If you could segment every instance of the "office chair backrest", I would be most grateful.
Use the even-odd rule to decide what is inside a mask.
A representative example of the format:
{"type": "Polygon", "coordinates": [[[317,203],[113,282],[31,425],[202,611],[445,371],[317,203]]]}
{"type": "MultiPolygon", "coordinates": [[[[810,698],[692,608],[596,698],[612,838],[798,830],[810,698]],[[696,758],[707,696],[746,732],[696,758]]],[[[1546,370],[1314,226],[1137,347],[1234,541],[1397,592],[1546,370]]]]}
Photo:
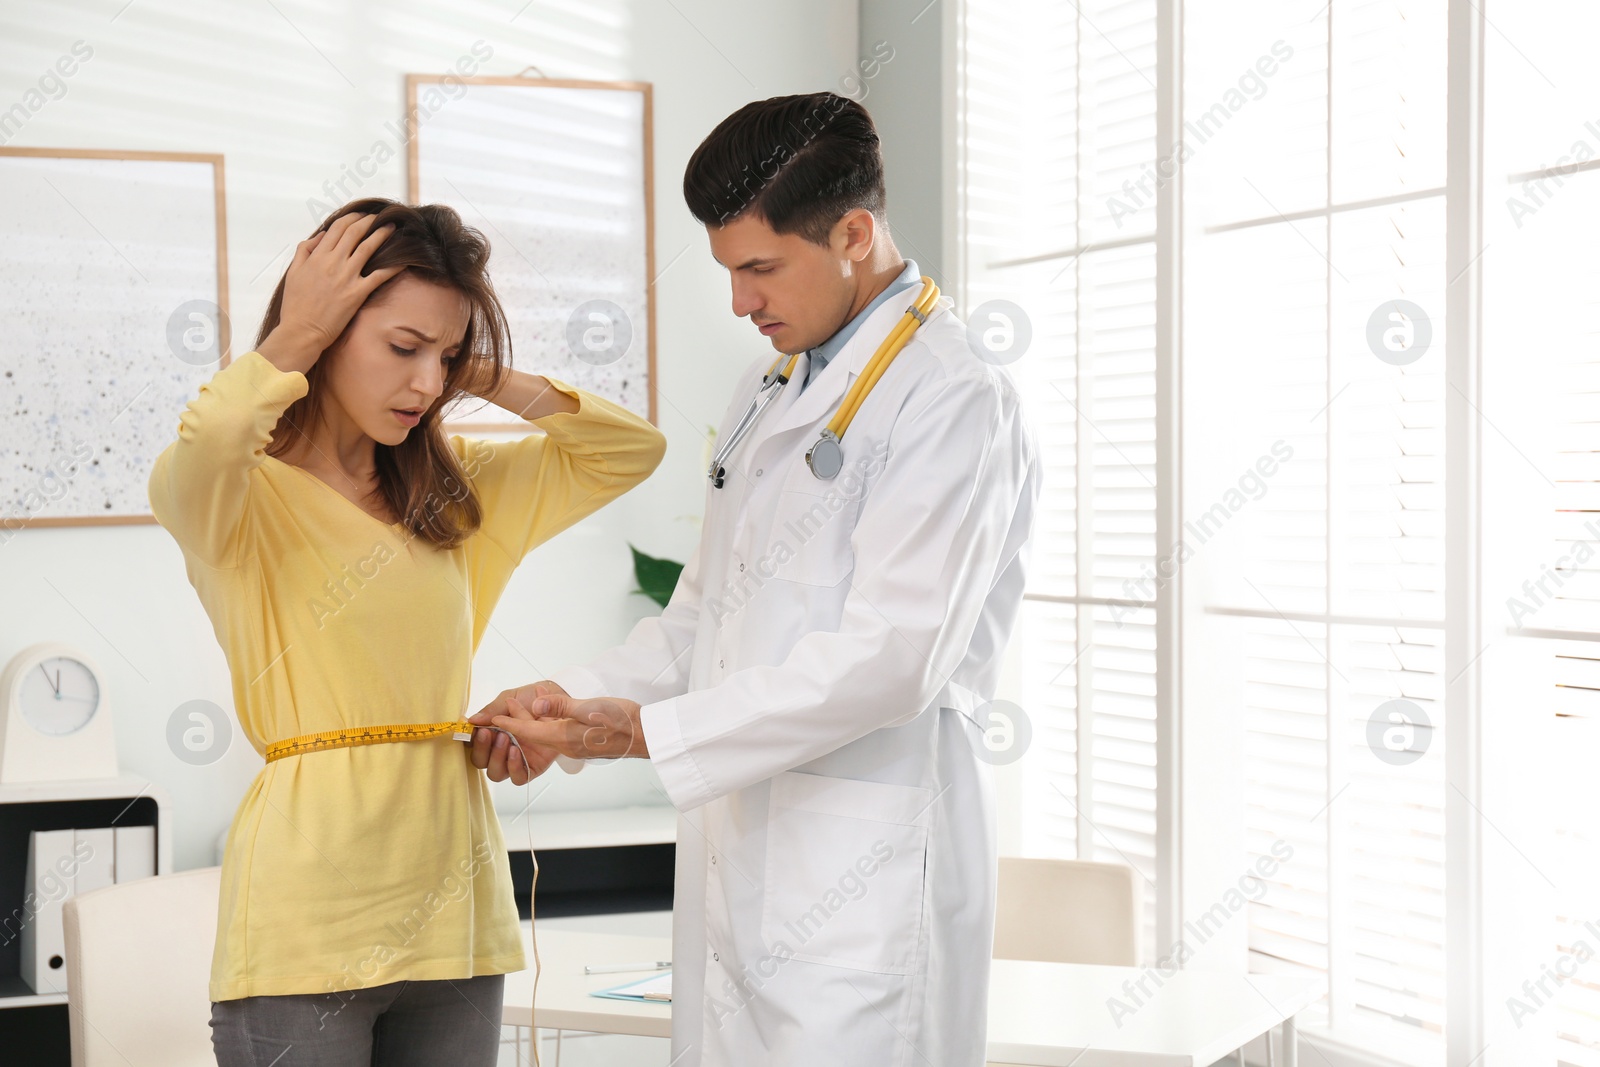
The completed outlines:
{"type": "Polygon", "coordinates": [[[67,899],[63,912],[72,1067],[216,1067],[210,1032],[209,978],[217,923],[221,868],[212,867],[118,884],[67,899]]]}
{"type": "Polygon", "coordinates": [[[996,926],[993,956],[997,958],[1127,966],[1138,966],[1142,902],[1138,873],[1126,865],[1099,862],[1000,857],[996,926]]]}

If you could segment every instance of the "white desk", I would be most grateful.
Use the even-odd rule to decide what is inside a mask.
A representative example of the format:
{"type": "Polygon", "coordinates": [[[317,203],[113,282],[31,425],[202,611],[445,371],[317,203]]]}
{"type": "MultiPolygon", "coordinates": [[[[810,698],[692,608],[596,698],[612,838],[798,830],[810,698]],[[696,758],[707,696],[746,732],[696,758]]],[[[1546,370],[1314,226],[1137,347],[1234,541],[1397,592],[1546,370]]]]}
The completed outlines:
{"type": "MultiPolygon", "coordinates": [[[[1153,994],[1118,1027],[1106,1007],[1112,996],[1131,1004],[1122,983],[1137,982],[1147,972],[1133,968],[995,960],[991,974],[988,1027],[988,1060],[998,1063],[1069,1067],[1205,1067],[1281,1024],[1285,1032],[1283,1067],[1294,1067],[1294,1016],[1321,996],[1321,982],[1310,978],[1187,971],[1162,979],[1159,990],[1148,977],[1145,988],[1153,994]]],[[[537,1024],[540,1028],[670,1037],[670,1005],[610,1000],[588,996],[589,992],[643,977],[648,973],[584,976],[583,965],[670,959],[670,939],[540,929],[539,941],[542,970],[537,993],[537,1024]]],[[[507,1025],[533,1027],[534,974],[528,922],[521,925],[531,968],[507,976],[502,1022],[507,1025]]]]}
{"type": "Polygon", "coordinates": [[[988,1059],[993,1062],[1066,1067],[1206,1067],[1282,1024],[1284,1033],[1282,1066],[1296,1067],[1294,1016],[1321,996],[1322,982],[1313,978],[1189,970],[1168,977],[1136,968],[994,960],[991,973],[988,1024],[988,1059]],[[1150,996],[1139,995],[1142,1006],[1115,1022],[1107,1006],[1112,997],[1133,1005],[1123,983],[1142,979],[1150,996]]]}
{"type": "Polygon", "coordinates": [[[583,968],[589,964],[612,964],[671,959],[671,939],[618,935],[603,935],[541,928],[538,943],[541,970],[537,991],[537,1024],[531,1007],[534,1002],[534,958],[528,921],[520,923],[529,969],[506,975],[502,1021],[504,1025],[660,1037],[671,1036],[670,1004],[634,1002],[594,997],[588,993],[649,976],[648,972],[585,976],[583,968]]]}

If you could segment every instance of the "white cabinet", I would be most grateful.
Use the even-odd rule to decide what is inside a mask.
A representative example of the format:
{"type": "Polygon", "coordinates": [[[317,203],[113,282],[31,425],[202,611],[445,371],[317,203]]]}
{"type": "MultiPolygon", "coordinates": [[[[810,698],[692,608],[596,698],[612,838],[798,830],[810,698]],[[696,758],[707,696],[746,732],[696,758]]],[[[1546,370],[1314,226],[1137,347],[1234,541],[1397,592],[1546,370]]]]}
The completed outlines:
{"type": "Polygon", "coordinates": [[[36,993],[22,978],[24,932],[29,924],[50,917],[56,925],[50,935],[37,928],[28,933],[35,947],[49,948],[59,936],[60,901],[28,900],[29,844],[35,832],[76,831],[91,848],[98,839],[102,860],[109,842],[111,864],[74,865],[74,891],[85,891],[110,879],[119,881],[171,871],[172,840],[169,825],[170,802],[163,790],[142,778],[124,774],[116,778],[0,785],[0,1010],[0,1028],[0,1047],[13,1048],[20,1035],[31,1044],[26,1062],[44,1067],[69,1064],[65,992],[36,993]],[[153,871],[146,851],[134,844],[154,834],[153,871]],[[115,855],[119,838],[125,846],[121,876],[116,872],[115,855]]]}

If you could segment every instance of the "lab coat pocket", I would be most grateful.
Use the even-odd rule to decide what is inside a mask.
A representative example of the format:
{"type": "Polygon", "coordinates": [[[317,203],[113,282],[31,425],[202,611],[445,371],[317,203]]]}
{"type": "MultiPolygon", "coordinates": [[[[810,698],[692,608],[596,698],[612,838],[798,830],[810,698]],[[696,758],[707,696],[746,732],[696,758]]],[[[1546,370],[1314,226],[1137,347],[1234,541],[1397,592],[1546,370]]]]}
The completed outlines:
{"type": "Polygon", "coordinates": [[[771,788],[761,936],[773,956],[889,974],[908,975],[922,967],[926,892],[925,869],[933,793],[930,789],[790,772],[774,777],[771,788]]]}
{"type": "Polygon", "coordinates": [[[841,490],[830,488],[813,489],[809,487],[802,489],[784,488],[773,532],[773,558],[777,561],[776,578],[811,586],[834,587],[846,578],[853,568],[854,558],[851,542],[859,501],[841,490]]]}

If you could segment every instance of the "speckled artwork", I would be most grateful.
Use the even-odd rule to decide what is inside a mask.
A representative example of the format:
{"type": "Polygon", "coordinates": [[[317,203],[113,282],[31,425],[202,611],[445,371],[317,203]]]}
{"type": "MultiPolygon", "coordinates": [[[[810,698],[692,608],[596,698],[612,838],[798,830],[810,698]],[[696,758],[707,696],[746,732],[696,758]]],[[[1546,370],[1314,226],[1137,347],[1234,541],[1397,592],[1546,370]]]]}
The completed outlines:
{"type": "MultiPolygon", "coordinates": [[[[491,275],[508,317],[516,368],[549,375],[615,401],[644,416],[652,416],[648,255],[646,94],[638,90],[466,82],[449,89],[420,79],[415,87],[419,113],[413,189],[417,203],[447,202],[492,242],[491,275]]],[[[454,425],[522,426],[513,414],[475,398],[452,411],[454,425]]]]}
{"type": "Polygon", "coordinates": [[[215,162],[0,154],[0,396],[0,517],[7,527],[150,520],[146,485],[153,459],[176,435],[179,412],[218,367],[194,348],[175,355],[172,323],[201,324],[190,340],[214,329],[219,283],[219,244],[215,162]],[[212,309],[204,321],[187,318],[197,305],[212,309]]]}

